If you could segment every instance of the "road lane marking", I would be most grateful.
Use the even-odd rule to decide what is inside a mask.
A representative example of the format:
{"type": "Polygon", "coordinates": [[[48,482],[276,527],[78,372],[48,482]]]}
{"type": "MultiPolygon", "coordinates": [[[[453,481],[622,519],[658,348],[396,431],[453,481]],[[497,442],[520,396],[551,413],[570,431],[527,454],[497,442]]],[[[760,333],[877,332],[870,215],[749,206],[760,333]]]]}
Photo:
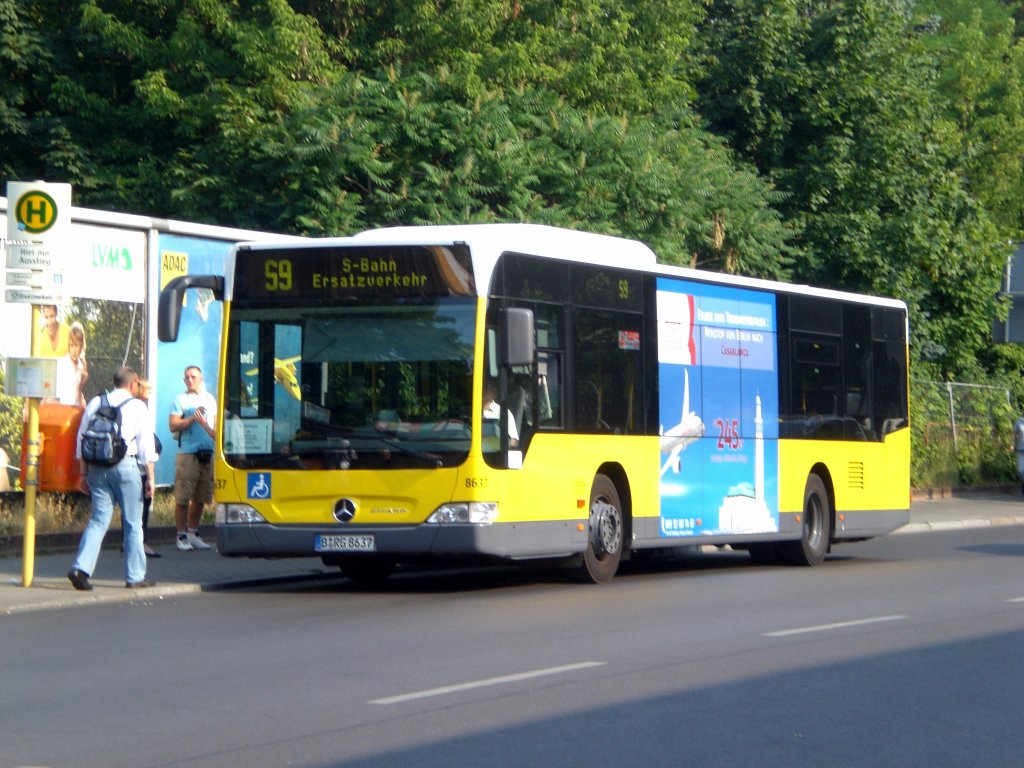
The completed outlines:
{"type": "Polygon", "coordinates": [[[373,700],[367,703],[379,705],[387,705],[448,694],[477,688],[507,684],[535,678],[560,674],[594,667],[605,666],[607,662],[589,661],[579,663],[490,678],[399,695],[373,700]]]}
{"type": "Polygon", "coordinates": [[[835,630],[878,623],[902,620],[908,617],[904,615],[891,615],[850,621],[776,631],[762,634],[766,637],[782,637],[801,634],[835,630]]]}
{"type": "Polygon", "coordinates": [[[1012,598],[1007,600],[1007,602],[1014,603],[1024,603],[1024,597],[1019,597],[1017,598],[1012,598]]]}

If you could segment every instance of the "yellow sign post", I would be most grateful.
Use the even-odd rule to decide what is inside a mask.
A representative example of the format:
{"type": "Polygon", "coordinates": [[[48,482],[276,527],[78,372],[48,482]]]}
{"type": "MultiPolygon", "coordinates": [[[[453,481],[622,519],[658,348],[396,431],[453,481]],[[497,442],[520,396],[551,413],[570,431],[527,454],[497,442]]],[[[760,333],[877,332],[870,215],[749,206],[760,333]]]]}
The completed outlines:
{"type": "Polygon", "coordinates": [[[52,395],[55,391],[56,377],[56,359],[7,358],[5,380],[9,394],[28,398],[28,422],[26,426],[25,442],[26,446],[25,471],[22,481],[25,491],[24,508],[23,561],[23,586],[31,586],[34,570],[35,516],[39,473],[38,469],[41,443],[39,427],[39,406],[41,398],[52,395]]]}
{"type": "MultiPolygon", "coordinates": [[[[52,272],[59,263],[65,234],[70,222],[71,210],[71,185],[36,182],[7,182],[8,212],[8,238],[13,242],[8,250],[5,267],[9,270],[40,272],[52,272]]],[[[28,399],[28,423],[26,427],[26,471],[23,480],[25,496],[22,585],[31,586],[34,573],[35,524],[40,447],[39,426],[39,408],[41,392],[33,391],[23,380],[20,385],[28,399]]],[[[37,349],[36,329],[40,315],[40,304],[55,302],[53,291],[38,291],[6,288],[5,295],[6,301],[32,303],[32,356],[42,355],[42,350],[37,349]]],[[[5,285],[12,283],[5,277],[5,285]]]]}
{"type": "Polygon", "coordinates": [[[34,573],[35,525],[36,500],[38,483],[39,438],[39,400],[35,398],[28,398],[28,420],[26,440],[26,475],[23,479],[25,490],[23,533],[23,556],[22,585],[28,587],[32,585],[34,573]]]}
{"type": "Polygon", "coordinates": [[[21,479],[25,489],[25,514],[24,559],[22,569],[22,585],[31,588],[36,556],[36,498],[39,488],[39,458],[42,452],[42,439],[39,434],[39,402],[44,397],[51,397],[56,390],[57,360],[51,357],[8,357],[5,380],[8,394],[28,398],[29,422],[26,426],[25,441],[25,476],[21,479]]]}

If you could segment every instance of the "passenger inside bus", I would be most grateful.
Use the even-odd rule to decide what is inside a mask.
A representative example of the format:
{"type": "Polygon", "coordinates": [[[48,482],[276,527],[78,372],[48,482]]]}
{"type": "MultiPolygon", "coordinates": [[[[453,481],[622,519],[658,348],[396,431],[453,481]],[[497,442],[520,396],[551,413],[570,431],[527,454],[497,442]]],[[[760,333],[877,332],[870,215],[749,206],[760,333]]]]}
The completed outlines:
{"type": "MultiPolygon", "coordinates": [[[[501,407],[497,400],[497,385],[495,380],[489,378],[484,382],[483,395],[483,451],[496,451],[500,449],[499,426],[501,415],[501,407]]],[[[517,448],[519,439],[519,432],[511,411],[506,411],[506,423],[509,435],[509,448],[517,448]]]]}

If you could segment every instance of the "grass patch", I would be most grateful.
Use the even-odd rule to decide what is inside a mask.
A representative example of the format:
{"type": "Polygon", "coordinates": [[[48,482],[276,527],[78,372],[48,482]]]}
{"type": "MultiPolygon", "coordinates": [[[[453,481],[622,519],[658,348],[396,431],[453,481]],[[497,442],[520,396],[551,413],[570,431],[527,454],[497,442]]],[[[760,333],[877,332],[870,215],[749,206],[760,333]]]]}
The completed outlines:
{"type": "MultiPolygon", "coordinates": [[[[36,533],[75,533],[83,530],[91,514],[90,497],[77,493],[37,493],[35,515],[36,533]]],[[[0,536],[22,535],[24,531],[24,521],[25,509],[23,492],[0,493],[0,536]]],[[[169,487],[156,490],[148,521],[150,527],[175,526],[173,493],[169,487]]],[[[116,510],[111,523],[111,528],[121,528],[120,514],[116,510]]],[[[212,510],[204,513],[203,522],[212,522],[212,510]]]]}

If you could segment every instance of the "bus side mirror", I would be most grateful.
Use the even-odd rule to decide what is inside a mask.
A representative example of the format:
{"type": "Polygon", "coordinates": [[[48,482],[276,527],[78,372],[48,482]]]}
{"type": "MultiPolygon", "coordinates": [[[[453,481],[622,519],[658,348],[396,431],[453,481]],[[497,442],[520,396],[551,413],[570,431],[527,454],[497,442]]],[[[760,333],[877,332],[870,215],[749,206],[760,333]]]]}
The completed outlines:
{"type": "Polygon", "coordinates": [[[533,365],[535,353],[534,316],[532,310],[521,308],[506,308],[503,312],[503,322],[504,326],[501,338],[503,339],[501,363],[506,366],[514,366],[533,365]]]}
{"type": "Polygon", "coordinates": [[[186,290],[190,288],[208,288],[212,290],[215,299],[222,300],[224,293],[224,277],[216,275],[184,275],[171,280],[160,293],[158,308],[158,337],[160,341],[167,342],[177,341],[183,300],[186,290]]]}

